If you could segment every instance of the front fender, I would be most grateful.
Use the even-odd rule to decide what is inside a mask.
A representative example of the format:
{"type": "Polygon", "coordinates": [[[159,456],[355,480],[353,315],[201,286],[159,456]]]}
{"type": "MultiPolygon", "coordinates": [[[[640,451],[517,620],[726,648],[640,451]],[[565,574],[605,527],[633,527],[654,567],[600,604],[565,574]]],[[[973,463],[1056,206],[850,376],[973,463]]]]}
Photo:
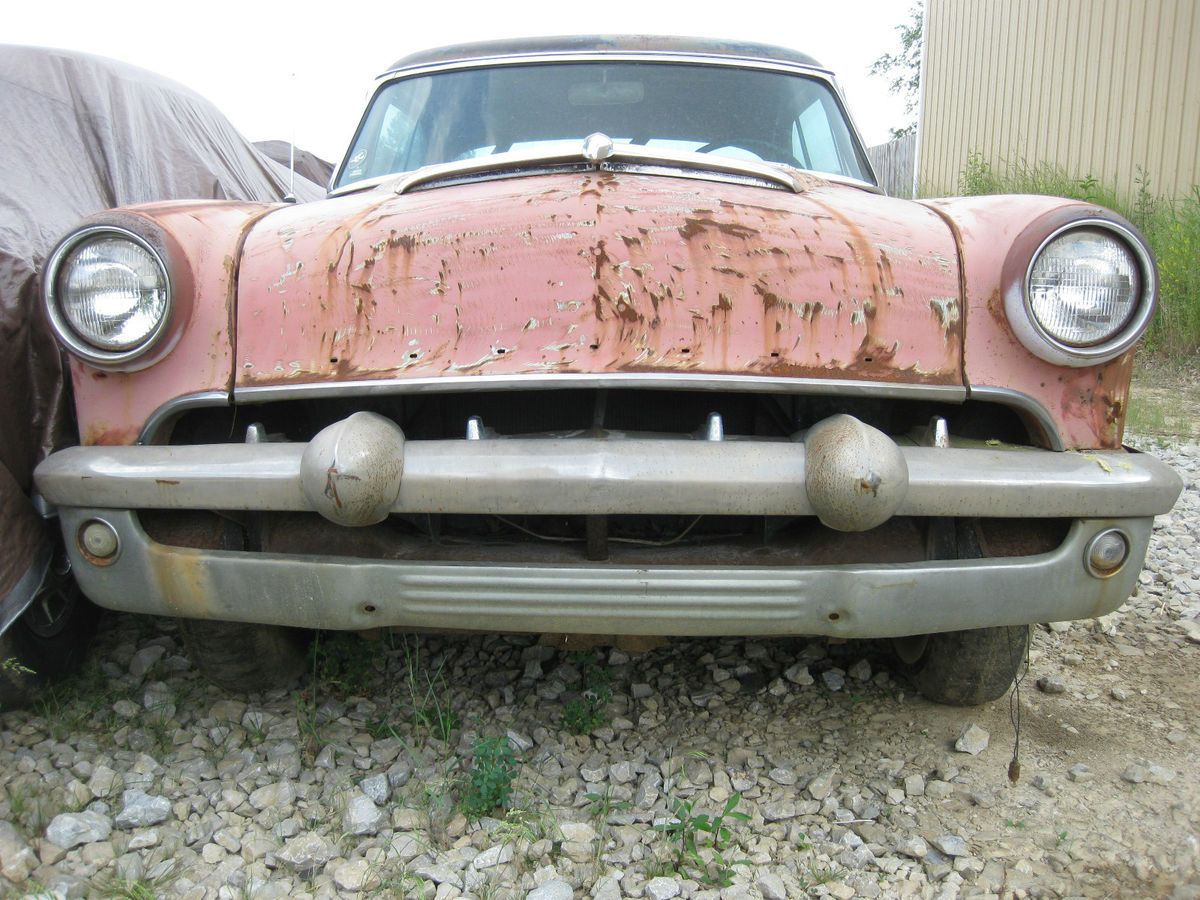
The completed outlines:
{"type": "MultiPolygon", "coordinates": [[[[968,390],[998,400],[1007,392],[1015,392],[1012,405],[1020,411],[1021,403],[1015,395],[1022,395],[1042,409],[1058,434],[1045,436],[1047,445],[1071,449],[1115,449],[1121,447],[1134,353],[1132,349],[1104,364],[1076,368],[1056,365],[1036,357],[1016,336],[1005,313],[1004,292],[1014,262],[1023,254],[1031,256],[1046,234],[1072,218],[1103,217],[1124,223],[1116,214],[1094,205],[1061,198],[1022,195],[975,197],[926,201],[954,228],[959,246],[965,308],[964,369],[968,390]]],[[[1038,422],[1029,422],[1036,432],[1038,422]]]]}
{"type": "Polygon", "coordinates": [[[170,352],[148,369],[132,372],[103,371],[72,356],[70,365],[81,443],[85,445],[116,445],[136,443],[144,426],[156,408],[183,395],[207,392],[229,396],[232,387],[234,358],[233,326],[235,315],[237,268],[245,237],[252,225],[279,205],[228,201],[184,201],[131,207],[94,216],[87,223],[119,222],[123,227],[153,229],[166,234],[182,250],[192,292],[190,319],[170,352]]]}

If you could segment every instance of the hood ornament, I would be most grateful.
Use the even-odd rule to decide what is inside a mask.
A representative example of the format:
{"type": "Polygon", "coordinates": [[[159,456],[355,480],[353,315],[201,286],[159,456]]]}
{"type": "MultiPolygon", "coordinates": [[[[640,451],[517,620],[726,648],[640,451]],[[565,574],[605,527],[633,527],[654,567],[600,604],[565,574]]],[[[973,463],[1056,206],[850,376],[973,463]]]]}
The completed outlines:
{"type": "Polygon", "coordinates": [[[583,142],[582,149],[582,154],[585,159],[598,167],[606,159],[612,156],[614,149],[614,142],[610,137],[602,133],[597,132],[586,137],[583,142]]]}

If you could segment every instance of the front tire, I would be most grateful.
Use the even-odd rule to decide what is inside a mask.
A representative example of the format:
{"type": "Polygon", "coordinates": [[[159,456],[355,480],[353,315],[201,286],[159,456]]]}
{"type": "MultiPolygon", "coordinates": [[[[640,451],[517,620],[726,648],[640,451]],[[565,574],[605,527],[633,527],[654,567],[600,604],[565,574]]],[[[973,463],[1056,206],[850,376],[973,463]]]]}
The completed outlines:
{"type": "Polygon", "coordinates": [[[904,670],[922,695],[933,702],[954,706],[975,706],[1001,698],[1013,683],[1027,656],[1030,637],[1029,625],[995,627],[940,633],[893,639],[893,648],[904,670]]]}
{"type": "Polygon", "coordinates": [[[33,702],[44,688],[77,669],[85,656],[100,611],[83,596],[70,572],[70,566],[60,549],[29,607],[0,638],[0,711],[21,708],[33,702]]]}
{"type": "Polygon", "coordinates": [[[306,671],[309,632],[280,626],[193,619],[181,619],[179,623],[185,646],[196,668],[209,680],[231,693],[244,693],[291,688],[306,671]]]}

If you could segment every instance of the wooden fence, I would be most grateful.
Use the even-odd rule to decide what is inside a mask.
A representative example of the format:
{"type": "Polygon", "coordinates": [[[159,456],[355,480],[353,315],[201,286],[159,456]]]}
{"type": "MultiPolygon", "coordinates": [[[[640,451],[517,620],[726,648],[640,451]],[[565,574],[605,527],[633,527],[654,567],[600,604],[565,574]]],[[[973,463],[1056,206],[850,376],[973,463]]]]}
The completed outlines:
{"type": "Polygon", "coordinates": [[[880,185],[889,196],[908,198],[912,198],[915,168],[916,134],[913,133],[881,145],[868,148],[866,152],[878,177],[880,185]]]}

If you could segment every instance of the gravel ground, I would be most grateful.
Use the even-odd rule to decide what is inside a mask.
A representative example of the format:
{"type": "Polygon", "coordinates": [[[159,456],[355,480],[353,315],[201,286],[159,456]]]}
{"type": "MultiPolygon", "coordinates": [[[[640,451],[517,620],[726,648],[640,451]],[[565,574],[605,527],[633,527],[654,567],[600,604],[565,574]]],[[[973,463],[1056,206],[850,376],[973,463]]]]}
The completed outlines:
{"type": "Polygon", "coordinates": [[[1196,690],[1200,636],[1200,574],[1195,551],[1200,520],[1200,446],[1153,447],[1183,474],[1188,487],[1172,515],[1160,519],[1137,595],[1118,612],[1098,621],[1038,627],[1022,690],[1019,778],[1008,783],[1015,736],[1007,701],[969,710],[939,708],[917,697],[876,643],[684,639],[646,652],[556,649],[523,636],[325,637],[314,655],[315,674],[301,692],[234,698],[201,680],[183,655],[173,622],[113,616],[106,619],[86,670],[33,711],[0,714],[0,896],[45,892],[68,896],[225,898],[363,896],[593,898],[749,897],[1200,896],[1196,690]],[[505,795],[507,815],[467,819],[461,809],[505,795]],[[729,837],[715,857],[707,825],[725,809],[729,837]],[[663,830],[678,811],[691,827],[663,830]],[[701,860],[679,856],[693,838],[701,860]],[[509,786],[505,747],[516,760],[509,786]]]}

